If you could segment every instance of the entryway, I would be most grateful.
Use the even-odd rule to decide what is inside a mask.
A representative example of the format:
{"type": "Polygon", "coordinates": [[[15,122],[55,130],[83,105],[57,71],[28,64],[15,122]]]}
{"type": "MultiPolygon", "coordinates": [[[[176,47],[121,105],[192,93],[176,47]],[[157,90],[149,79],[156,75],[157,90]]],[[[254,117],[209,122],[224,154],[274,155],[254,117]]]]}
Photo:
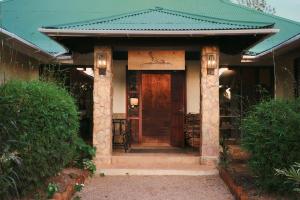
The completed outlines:
{"type": "Polygon", "coordinates": [[[186,96],[185,95],[185,71],[135,71],[130,73],[128,81],[129,88],[127,96],[132,99],[129,95],[135,95],[135,97],[139,99],[139,108],[131,107],[129,105],[129,119],[135,120],[139,120],[139,129],[133,133],[133,143],[140,146],[165,147],[184,147],[184,120],[186,96]],[[134,87],[130,86],[132,74],[135,74],[134,87]],[[130,113],[134,112],[135,109],[136,116],[131,118],[130,113]],[[131,91],[133,87],[136,91],[131,91]]]}

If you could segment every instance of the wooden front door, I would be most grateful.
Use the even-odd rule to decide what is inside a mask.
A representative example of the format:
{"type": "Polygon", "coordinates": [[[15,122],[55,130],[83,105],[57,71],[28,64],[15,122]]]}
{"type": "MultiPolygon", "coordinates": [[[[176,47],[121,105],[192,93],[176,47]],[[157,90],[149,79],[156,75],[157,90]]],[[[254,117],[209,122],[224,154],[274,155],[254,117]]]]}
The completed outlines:
{"type": "Polygon", "coordinates": [[[181,147],[184,145],[183,120],[184,115],[185,99],[184,91],[185,85],[184,73],[173,72],[143,72],[141,76],[142,78],[141,96],[142,100],[142,143],[159,144],[163,144],[181,147]]]}
{"type": "Polygon", "coordinates": [[[143,73],[142,76],[142,138],[142,143],[161,143],[170,144],[170,136],[171,128],[170,130],[171,118],[171,74],[149,73],[143,73]]]}

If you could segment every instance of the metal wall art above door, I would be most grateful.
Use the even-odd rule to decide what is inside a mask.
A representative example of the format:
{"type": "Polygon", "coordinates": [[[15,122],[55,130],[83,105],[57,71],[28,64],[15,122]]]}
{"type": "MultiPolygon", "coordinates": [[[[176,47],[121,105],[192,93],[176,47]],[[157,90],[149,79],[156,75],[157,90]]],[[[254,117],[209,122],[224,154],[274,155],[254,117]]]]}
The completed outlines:
{"type": "Polygon", "coordinates": [[[128,70],[185,70],[185,51],[181,50],[132,50],[128,51],[128,70]]]}

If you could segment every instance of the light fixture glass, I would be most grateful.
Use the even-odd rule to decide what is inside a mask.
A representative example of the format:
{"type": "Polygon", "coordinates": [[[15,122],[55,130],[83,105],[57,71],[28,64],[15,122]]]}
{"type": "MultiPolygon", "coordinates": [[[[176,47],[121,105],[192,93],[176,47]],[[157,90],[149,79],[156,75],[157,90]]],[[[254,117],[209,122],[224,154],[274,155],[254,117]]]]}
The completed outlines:
{"type": "Polygon", "coordinates": [[[99,71],[99,75],[106,75],[107,65],[107,54],[104,52],[100,52],[96,54],[96,67],[99,71]]]}
{"type": "Polygon", "coordinates": [[[216,56],[217,58],[216,54],[208,54],[207,57],[208,64],[207,68],[212,69],[216,69],[217,67],[217,65],[216,56]]]}

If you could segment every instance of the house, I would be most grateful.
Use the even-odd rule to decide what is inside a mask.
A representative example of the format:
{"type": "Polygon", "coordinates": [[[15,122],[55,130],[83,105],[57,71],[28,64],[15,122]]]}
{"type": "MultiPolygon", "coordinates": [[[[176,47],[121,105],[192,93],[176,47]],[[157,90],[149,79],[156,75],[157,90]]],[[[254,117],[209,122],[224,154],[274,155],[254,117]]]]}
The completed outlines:
{"type": "Polygon", "coordinates": [[[3,2],[1,7],[3,15],[2,26],[30,42],[42,50],[51,54],[56,54],[62,65],[73,68],[76,72],[72,73],[71,77],[88,76],[93,88],[92,102],[93,112],[93,143],[97,148],[96,162],[99,166],[111,163],[113,155],[112,136],[112,120],[116,116],[130,120],[131,126],[131,143],[141,146],[170,146],[182,148],[186,145],[184,130],[184,116],[189,113],[195,113],[200,115],[199,125],[201,130],[198,159],[205,165],[218,162],[220,133],[239,138],[239,133],[235,126],[240,119],[248,105],[257,102],[265,92],[278,98],[292,98],[299,93],[300,24],[286,19],[262,13],[237,5],[225,0],[199,0],[175,1],[164,0],[138,1],[134,0],[118,1],[99,1],[93,0],[86,2],[66,0],[62,2],[57,0],[44,2],[33,0],[22,2],[12,0],[3,2]]]}
{"type": "Polygon", "coordinates": [[[0,27],[1,52],[0,57],[1,68],[0,66],[0,85],[12,79],[34,80],[39,78],[39,67],[41,63],[48,63],[54,61],[55,57],[49,53],[40,49],[33,44],[23,39],[15,34],[8,31],[0,27]]]}

